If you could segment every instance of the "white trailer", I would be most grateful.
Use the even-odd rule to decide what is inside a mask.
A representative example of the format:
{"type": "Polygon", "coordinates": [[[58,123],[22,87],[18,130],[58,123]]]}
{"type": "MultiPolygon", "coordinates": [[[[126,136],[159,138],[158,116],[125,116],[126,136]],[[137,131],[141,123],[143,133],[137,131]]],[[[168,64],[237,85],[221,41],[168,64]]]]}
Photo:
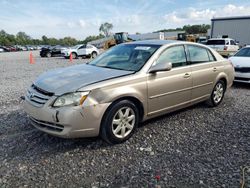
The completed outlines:
{"type": "Polygon", "coordinates": [[[137,34],[130,34],[127,36],[133,40],[137,41],[138,40],[152,40],[156,39],[160,40],[164,40],[164,32],[156,32],[158,33],[153,33],[137,34]]]}

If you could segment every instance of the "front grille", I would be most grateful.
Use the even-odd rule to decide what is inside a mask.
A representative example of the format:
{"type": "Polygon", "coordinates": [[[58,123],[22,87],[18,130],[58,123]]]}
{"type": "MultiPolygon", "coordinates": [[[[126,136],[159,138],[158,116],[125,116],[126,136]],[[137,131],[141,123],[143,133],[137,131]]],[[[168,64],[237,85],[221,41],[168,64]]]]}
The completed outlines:
{"type": "Polygon", "coordinates": [[[235,67],[235,72],[244,72],[242,73],[246,72],[244,73],[250,72],[250,67],[235,67]]]}
{"type": "Polygon", "coordinates": [[[42,89],[38,87],[33,84],[29,89],[28,88],[27,94],[26,96],[33,105],[37,107],[42,107],[50,98],[50,97],[54,95],[54,93],[49,92],[42,89]]]}
{"type": "Polygon", "coordinates": [[[239,77],[235,77],[235,80],[250,81],[250,78],[245,78],[239,77]]]}
{"type": "Polygon", "coordinates": [[[35,119],[31,117],[30,118],[30,119],[32,122],[33,123],[38,127],[42,129],[44,129],[57,132],[62,132],[64,128],[64,126],[54,123],[43,121],[35,119]]]}

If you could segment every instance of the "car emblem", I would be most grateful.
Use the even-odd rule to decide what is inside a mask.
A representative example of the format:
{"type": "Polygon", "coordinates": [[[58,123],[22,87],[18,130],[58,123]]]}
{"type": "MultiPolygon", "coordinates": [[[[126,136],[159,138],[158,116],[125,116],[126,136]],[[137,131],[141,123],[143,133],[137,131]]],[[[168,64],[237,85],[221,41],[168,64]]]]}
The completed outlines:
{"type": "Polygon", "coordinates": [[[30,93],[29,97],[32,98],[36,95],[34,93],[30,93]]]}

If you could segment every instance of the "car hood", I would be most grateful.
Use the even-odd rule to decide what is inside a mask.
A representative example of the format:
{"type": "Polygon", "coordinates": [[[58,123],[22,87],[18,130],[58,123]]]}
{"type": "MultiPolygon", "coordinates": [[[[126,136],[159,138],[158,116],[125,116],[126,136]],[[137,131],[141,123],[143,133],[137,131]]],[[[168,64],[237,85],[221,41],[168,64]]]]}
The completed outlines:
{"type": "Polygon", "coordinates": [[[234,67],[250,67],[250,57],[244,57],[232,56],[234,57],[230,57],[229,60],[231,60],[232,64],[233,62],[234,67]]]}
{"type": "Polygon", "coordinates": [[[113,69],[99,67],[85,64],[81,64],[83,65],[77,65],[69,67],[56,69],[55,70],[49,71],[40,75],[34,83],[36,86],[46,91],[55,93],[55,95],[61,95],[66,93],[73,92],[85,86],[95,83],[110,79],[127,75],[134,73],[133,71],[128,71],[113,69]]]}

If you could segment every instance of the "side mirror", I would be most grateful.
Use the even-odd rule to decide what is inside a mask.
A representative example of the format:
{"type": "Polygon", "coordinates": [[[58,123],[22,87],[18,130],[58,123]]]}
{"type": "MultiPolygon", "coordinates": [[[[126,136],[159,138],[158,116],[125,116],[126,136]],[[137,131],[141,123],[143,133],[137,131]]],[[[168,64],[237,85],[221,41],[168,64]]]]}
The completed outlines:
{"type": "Polygon", "coordinates": [[[162,71],[168,71],[172,69],[172,63],[170,62],[165,62],[163,63],[159,63],[155,65],[150,68],[149,73],[154,73],[162,71]]]}

